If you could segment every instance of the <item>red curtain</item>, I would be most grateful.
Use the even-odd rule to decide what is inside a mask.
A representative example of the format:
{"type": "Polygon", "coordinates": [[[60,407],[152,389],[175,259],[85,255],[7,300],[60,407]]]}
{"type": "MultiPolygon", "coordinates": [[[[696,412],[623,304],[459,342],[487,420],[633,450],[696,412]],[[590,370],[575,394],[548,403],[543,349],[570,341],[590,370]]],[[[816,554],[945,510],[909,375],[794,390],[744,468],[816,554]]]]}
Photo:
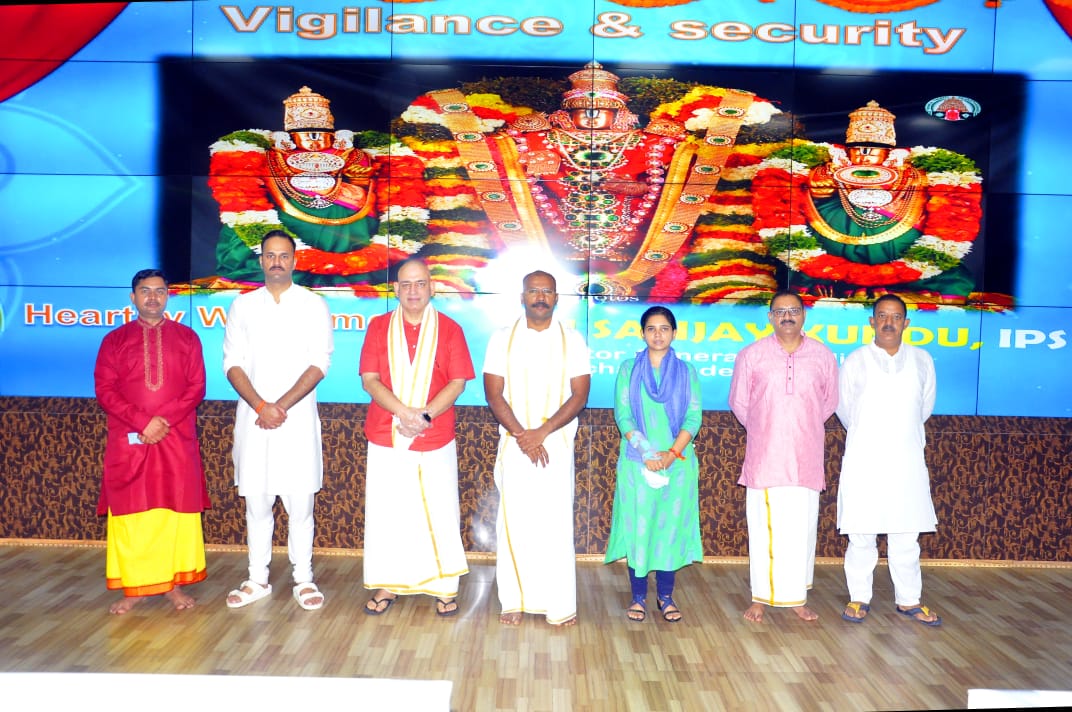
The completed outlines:
{"type": "Polygon", "coordinates": [[[98,34],[127,6],[127,2],[49,5],[0,6],[0,52],[3,59],[0,63],[0,102],[32,85],[49,74],[83,47],[98,34]]]}
{"type": "Polygon", "coordinates": [[[1072,1],[1068,0],[1045,0],[1046,5],[1060,25],[1064,28],[1067,34],[1072,38],[1072,1]]]}

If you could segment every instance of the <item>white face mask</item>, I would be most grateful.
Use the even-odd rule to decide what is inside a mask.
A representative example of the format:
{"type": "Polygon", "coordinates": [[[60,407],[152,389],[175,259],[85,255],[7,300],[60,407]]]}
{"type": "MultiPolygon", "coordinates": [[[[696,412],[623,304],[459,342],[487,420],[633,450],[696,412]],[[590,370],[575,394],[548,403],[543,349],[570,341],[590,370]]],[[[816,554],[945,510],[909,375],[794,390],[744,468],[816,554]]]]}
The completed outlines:
{"type": "Polygon", "coordinates": [[[660,489],[668,485],[670,478],[651,471],[644,467],[643,474],[648,485],[653,489],[660,489]]]}

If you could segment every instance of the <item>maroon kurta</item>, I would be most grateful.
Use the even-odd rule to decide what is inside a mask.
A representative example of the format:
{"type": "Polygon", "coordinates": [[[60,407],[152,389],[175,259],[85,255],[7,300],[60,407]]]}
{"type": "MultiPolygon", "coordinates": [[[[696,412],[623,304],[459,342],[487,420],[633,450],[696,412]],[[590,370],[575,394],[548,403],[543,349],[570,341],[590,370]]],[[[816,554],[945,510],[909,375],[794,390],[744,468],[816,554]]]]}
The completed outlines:
{"type": "Polygon", "coordinates": [[[210,506],[200,455],[196,426],[196,408],[205,396],[205,373],[201,342],[193,329],[166,319],[152,327],[139,319],[118,328],[106,335],[99,350],[94,374],[97,400],[107,415],[108,434],[104,462],[104,474],[97,514],[126,515],[161,508],[183,513],[199,513],[210,506]],[[157,444],[130,443],[128,433],[141,433],[156,414],[170,423],[169,434],[157,444]]]}

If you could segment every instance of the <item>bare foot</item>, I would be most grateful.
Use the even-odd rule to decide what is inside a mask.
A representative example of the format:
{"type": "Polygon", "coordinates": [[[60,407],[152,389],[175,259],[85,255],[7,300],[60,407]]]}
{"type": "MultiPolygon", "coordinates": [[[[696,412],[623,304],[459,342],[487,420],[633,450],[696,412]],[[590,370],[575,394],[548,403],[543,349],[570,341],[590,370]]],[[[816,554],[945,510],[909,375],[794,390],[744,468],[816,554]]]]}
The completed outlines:
{"type": "Polygon", "coordinates": [[[632,621],[639,622],[643,622],[646,618],[646,610],[645,605],[635,600],[626,610],[627,618],[632,621]]]}
{"type": "Polygon", "coordinates": [[[575,615],[559,623],[552,623],[549,621],[547,622],[554,627],[566,627],[573,626],[577,624],[577,616],[575,615]]]}
{"type": "Polygon", "coordinates": [[[176,610],[184,610],[194,607],[195,603],[195,599],[184,592],[178,586],[163,595],[172,603],[176,610]]]}
{"type": "Polygon", "coordinates": [[[124,598],[112,604],[109,609],[109,613],[117,615],[122,615],[130,611],[135,606],[144,600],[144,597],[124,597],[124,598]]]}
{"type": "Polygon", "coordinates": [[[812,621],[817,620],[818,616],[817,614],[805,605],[793,607],[793,610],[799,618],[805,621],[812,621]]]}
{"type": "Polygon", "coordinates": [[[758,623],[763,621],[765,605],[754,601],[743,614],[743,617],[747,620],[758,623]]]}
{"type": "Polygon", "coordinates": [[[510,612],[500,614],[499,622],[504,625],[513,626],[519,626],[522,620],[522,612],[510,612]]]}

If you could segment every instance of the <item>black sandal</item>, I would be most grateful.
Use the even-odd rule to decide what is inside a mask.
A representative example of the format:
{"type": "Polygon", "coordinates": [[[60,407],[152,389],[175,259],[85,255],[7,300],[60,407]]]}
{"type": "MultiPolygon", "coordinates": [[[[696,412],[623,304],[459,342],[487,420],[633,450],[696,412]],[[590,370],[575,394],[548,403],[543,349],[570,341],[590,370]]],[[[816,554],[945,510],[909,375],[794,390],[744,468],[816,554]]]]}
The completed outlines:
{"type": "Polygon", "coordinates": [[[627,619],[633,622],[644,622],[646,618],[646,604],[644,600],[640,600],[634,599],[630,605],[626,610],[627,619]],[[639,608],[635,608],[632,606],[639,606],[639,608]]]}
{"type": "Polygon", "coordinates": [[[436,614],[440,617],[449,617],[457,615],[459,609],[456,598],[452,598],[446,599],[437,597],[435,598],[436,606],[436,614]]]}
{"type": "Polygon", "coordinates": [[[670,623],[676,623],[682,621],[683,615],[680,610],[673,601],[672,596],[660,596],[658,599],[658,607],[664,620],[670,623]]]}
{"type": "Polygon", "coordinates": [[[378,616],[387,612],[397,599],[397,595],[392,597],[380,598],[373,597],[367,601],[364,607],[364,612],[368,615],[378,616]]]}

